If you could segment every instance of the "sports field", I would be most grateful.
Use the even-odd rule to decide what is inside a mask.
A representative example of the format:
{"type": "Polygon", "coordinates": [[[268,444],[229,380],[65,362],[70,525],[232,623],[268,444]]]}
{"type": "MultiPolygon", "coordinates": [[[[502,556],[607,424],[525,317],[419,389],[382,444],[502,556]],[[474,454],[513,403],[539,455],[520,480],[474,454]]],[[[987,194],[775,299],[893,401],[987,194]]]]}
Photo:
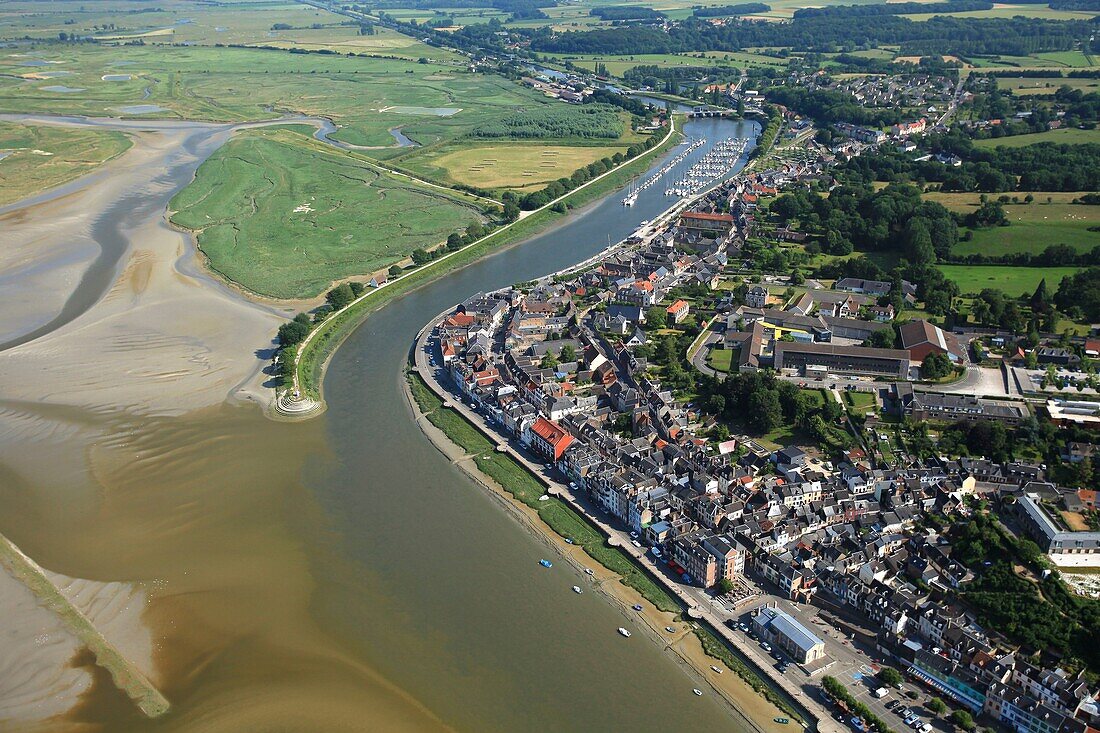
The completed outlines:
{"type": "Polygon", "coordinates": [[[429,151],[406,162],[408,167],[417,172],[422,172],[434,179],[463,183],[487,189],[509,188],[521,190],[541,188],[551,181],[572,175],[574,171],[593,162],[626,150],[626,146],[590,146],[532,145],[528,143],[506,143],[473,147],[450,147],[437,151],[429,151]]]}
{"type": "Polygon", "coordinates": [[[172,199],[172,223],[197,232],[198,243],[213,270],[250,291],[276,298],[308,298],[322,293],[333,281],[380,270],[408,256],[414,249],[438,245],[450,234],[481,218],[479,210],[453,196],[384,173],[363,159],[331,150],[299,132],[270,127],[241,133],[200,166],[194,182],[172,199]]]}
{"type": "Polygon", "coordinates": [[[1045,278],[1050,289],[1054,290],[1064,277],[1074,274],[1082,268],[1070,267],[1035,268],[1029,267],[1009,267],[998,265],[971,266],[967,265],[938,265],[939,269],[944,273],[947,278],[957,283],[963,294],[976,294],[986,288],[996,288],[1013,297],[1034,292],[1040,281],[1045,278]]]}
{"type": "Polygon", "coordinates": [[[78,178],[127,150],[131,143],[124,134],[113,131],[65,128],[0,122],[0,205],[14,202],[78,178]]]}
{"type": "MultiPolygon", "coordinates": [[[[1087,251],[1100,244],[1100,233],[1088,231],[1089,227],[1100,226],[1100,207],[1070,204],[1072,200],[1083,194],[1075,192],[1034,192],[1035,200],[1030,204],[1007,204],[1004,209],[1012,225],[1005,227],[992,227],[973,230],[973,240],[958,242],[952,250],[954,255],[982,254],[992,256],[1021,253],[1038,254],[1049,245],[1068,244],[1081,251],[1087,251]]],[[[927,193],[924,198],[943,204],[952,211],[967,213],[979,206],[979,193],[927,193]]],[[[1013,194],[1022,201],[1026,193],[1013,194]]]]}
{"type": "Polygon", "coordinates": [[[1066,144],[1100,143],[1100,130],[1096,129],[1083,130],[1076,128],[1062,128],[1043,132],[974,141],[976,146],[990,148],[999,146],[1012,147],[1022,147],[1043,142],[1061,143],[1066,144]]]}

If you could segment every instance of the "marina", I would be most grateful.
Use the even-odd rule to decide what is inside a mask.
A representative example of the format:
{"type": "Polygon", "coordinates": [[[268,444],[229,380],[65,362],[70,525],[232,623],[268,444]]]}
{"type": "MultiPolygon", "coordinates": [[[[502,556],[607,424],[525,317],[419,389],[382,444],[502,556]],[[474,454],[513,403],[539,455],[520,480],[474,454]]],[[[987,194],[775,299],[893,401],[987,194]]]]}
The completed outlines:
{"type": "Polygon", "coordinates": [[[665,195],[683,197],[691,196],[716,183],[734,170],[742,159],[749,146],[749,140],[742,138],[728,138],[719,142],[697,162],[691,166],[683,177],[665,190],[665,195]]]}
{"type": "Polygon", "coordinates": [[[633,180],[627,196],[623,200],[623,206],[633,206],[636,202],[639,193],[659,183],[663,177],[686,159],[692,152],[706,144],[706,138],[685,140],[687,147],[672,158],[656,171],[639,186],[635,186],[633,180]]]}

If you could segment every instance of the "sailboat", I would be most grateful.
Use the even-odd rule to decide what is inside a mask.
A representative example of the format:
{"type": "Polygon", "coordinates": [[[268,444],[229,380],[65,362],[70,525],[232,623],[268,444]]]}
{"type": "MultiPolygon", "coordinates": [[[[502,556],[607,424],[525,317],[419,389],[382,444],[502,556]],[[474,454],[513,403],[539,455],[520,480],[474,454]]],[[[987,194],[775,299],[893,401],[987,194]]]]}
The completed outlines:
{"type": "Polygon", "coordinates": [[[628,207],[633,206],[636,202],[638,194],[639,193],[636,187],[636,177],[631,179],[630,189],[628,194],[622,201],[623,205],[628,207]]]}

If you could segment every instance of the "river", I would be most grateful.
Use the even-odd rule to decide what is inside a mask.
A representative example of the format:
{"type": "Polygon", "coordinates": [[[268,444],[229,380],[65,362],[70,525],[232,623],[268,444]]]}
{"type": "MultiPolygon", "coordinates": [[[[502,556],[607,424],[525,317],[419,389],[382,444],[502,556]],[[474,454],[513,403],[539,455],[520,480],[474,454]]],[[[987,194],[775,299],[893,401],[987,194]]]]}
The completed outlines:
{"type": "MultiPolygon", "coordinates": [[[[633,208],[622,207],[619,194],[592,205],[556,229],[486,258],[394,301],[366,321],[335,354],[324,386],[329,409],[320,418],[301,424],[270,422],[254,408],[225,405],[177,416],[139,416],[123,410],[73,410],[0,401],[7,419],[0,422],[0,529],[46,566],[78,577],[138,579],[153,595],[147,615],[156,635],[159,682],[174,710],[156,723],[142,720],[101,681],[77,718],[111,730],[257,731],[268,730],[650,731],[739,729],[740,722],[712,694],[696,698],[690,688],[704,686],[658,646],[639,635],[624,640],[615,631],[625,617],[597,594],[569,592],[585,578],[562,561],[545,571],[536,560],[556,556],[432,446],[416,425],[401,389],[401,371],[414,334],[435,314],[470,295],[567,267],[628,234],[672,203],[661,184],[642,192],[633,208]],[[85,447],[51,468],[53,449],[74,445],[79,434],[85,447]]],[[[688,123],[686,134],[709,140],[682,165],[687,166],[719,138],[759,133],[756,124],[702,119],[688,123]]]]}

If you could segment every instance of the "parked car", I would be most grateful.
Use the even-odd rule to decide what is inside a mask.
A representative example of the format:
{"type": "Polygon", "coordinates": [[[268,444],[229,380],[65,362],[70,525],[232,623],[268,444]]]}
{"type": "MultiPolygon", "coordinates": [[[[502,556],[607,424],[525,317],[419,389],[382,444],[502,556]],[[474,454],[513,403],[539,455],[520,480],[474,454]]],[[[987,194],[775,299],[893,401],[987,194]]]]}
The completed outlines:
{"type": "Polygon", "coordinates": [[[765,652],[769,652],[770,653],[772,651],[772,647],[766,642],[761,642],[760,646],[765,652]]]}

